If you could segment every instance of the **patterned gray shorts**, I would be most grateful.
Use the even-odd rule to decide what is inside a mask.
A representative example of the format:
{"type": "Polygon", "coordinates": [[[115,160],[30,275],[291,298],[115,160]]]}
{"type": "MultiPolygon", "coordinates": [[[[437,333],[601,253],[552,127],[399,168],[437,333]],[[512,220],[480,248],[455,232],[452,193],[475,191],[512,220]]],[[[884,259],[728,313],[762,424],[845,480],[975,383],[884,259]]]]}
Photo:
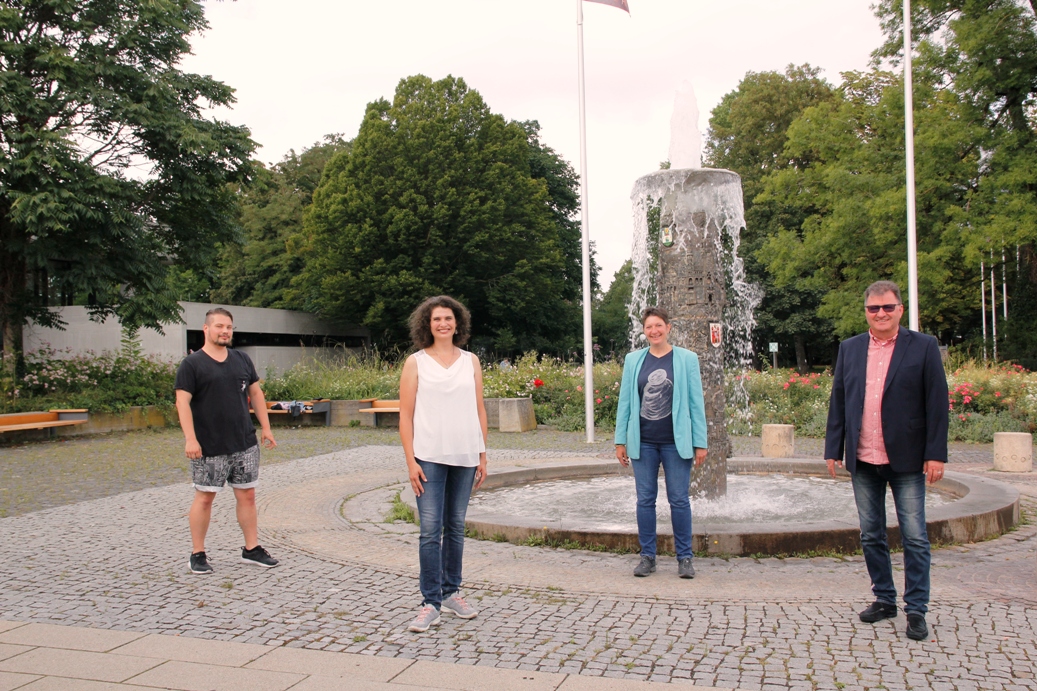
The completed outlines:
{"type": "Polygon", "coordinates": [[[205,492],[218,492],[225,484],[229,484],[232,488],[241,489],[253,488],[258,484],[260,451],[258,443],[250,448],[238,453],[191,460],[193,483],[197,490],[205,492]]]}

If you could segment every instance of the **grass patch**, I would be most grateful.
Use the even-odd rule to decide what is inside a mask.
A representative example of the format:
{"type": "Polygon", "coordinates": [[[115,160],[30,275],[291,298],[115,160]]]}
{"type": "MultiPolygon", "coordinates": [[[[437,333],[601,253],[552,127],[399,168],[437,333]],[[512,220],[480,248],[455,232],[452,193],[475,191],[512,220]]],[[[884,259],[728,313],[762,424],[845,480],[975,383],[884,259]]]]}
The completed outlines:
{"type": "Polygon", "coordinates": [[[409,506],[402,501],[401,496],[402,490],[396,492],[393,498],[390,510],[385,516],[385,522],[389,524],[401,521],[418,525],[418,520],[409,506]]]}

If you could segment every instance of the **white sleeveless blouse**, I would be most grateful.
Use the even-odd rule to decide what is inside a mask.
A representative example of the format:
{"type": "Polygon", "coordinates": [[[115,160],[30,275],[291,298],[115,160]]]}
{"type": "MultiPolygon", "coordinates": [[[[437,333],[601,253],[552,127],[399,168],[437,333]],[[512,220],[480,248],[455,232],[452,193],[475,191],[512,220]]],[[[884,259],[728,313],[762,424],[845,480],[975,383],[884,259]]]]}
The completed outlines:
{"type": "Polygon", "coordinates": [[[479,456],[485,449],[477,408],[473,356],[464,350],[449,368],[445,368],[423,350],[419,350],[415,355],[418,373],[418,382],[414,414],[414,436],[413,445],[415,457],[423,461],[455,466],[474,467],[479,465],[479,456]]]}

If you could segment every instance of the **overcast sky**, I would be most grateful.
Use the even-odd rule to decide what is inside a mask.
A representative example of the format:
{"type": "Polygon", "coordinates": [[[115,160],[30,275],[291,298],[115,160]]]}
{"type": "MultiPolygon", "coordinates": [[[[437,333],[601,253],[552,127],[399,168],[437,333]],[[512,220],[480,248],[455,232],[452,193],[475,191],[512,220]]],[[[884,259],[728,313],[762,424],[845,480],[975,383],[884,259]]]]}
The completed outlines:
{"type": "MultiPolygon", "coordinates": [[[[185,61],[186,70],[211,75],[236,89],[237,105],[218,117],[249,127],[261,147],[257,156],[266,163],[277,163],[291,148],[299,152],[330,132],[355,137],[367,103],[381,97],[391,99],[400,78],[420,73],[436,79],[452,74],[480,92],[492,110],[510,119],[540,121],[543,141],[558,151],[579,173],[579,140],[576,0],[275,0],[205,3],[211,28],[193,41],[194,54],[185,61]]],[[[590,228],[605,286],[631,252],[630,190],[638,177],[654,170],[668,157],[670,117],[677,88],[687,79],[694,87],[700,111],[699,128],[705,133],[712,108],[750,71],[782,70],[790,63],[815,65],[834,85],[843,71],[865,69],[882,36],[868,0],[629,0],[632,14],[594,2],[584,2],[590,228]]]]}

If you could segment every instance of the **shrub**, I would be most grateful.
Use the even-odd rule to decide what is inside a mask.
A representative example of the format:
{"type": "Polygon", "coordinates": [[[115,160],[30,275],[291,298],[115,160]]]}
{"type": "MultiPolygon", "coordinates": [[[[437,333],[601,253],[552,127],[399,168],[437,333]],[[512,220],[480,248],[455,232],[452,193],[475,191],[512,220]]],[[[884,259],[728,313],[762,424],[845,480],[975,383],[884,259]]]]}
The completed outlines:
{"type": "Polygon", "coordinates": [[[175,400],[174,387],[176,364],[158,357],[141,355],[132,350],[74,355],[67,349],[60,352],[46,346],[25,355],[25,376],[6,384],[1,406],[6,413],[57,408],[86,408],[95,412],[120,412],[132,406],[173,404],[175,400]]]}

